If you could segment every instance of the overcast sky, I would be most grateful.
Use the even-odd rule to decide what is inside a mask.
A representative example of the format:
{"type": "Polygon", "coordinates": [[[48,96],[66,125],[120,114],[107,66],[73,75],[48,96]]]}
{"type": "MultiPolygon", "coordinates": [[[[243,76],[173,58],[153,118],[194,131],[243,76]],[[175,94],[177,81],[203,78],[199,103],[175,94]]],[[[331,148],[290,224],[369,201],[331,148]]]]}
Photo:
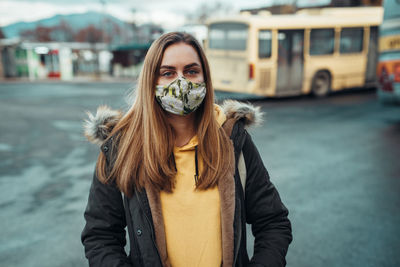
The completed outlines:
{"type": "MultiPolygon", "coordinates": [[[[19,21],[33,21],[52,16],[57,14],[83,13],[90,10],[102,12],[103,8],[102,2],[105,2],[105,11],[110,14],[120,19],[129,21],[134,19],[139,22],[153,21],[157,23],[175,23],[179,24],[187,12],[193,13],[203,2],[212,5],[217,0],[0,0],[0,26],[4,26],[19,21]],[[132,15],[131,9],[136,9],[136,16],[132,15]]],[[[267,6],[273,3],[290,2],[293,0],[219,0],[219,2],[232,6],[232,12],[244,8],[267,6]]]]}

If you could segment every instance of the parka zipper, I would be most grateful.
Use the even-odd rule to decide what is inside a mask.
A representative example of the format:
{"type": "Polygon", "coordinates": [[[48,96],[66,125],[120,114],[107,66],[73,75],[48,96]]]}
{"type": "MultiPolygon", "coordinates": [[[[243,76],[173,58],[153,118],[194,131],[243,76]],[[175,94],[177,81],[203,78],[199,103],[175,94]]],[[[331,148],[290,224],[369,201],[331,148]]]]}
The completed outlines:
{"type": "MultiPolygon", "coordinates": [[[[238,228],[238,238],[234,256],[234,262],[233,266],[237,265],[236,264],[238,254],[240,249],[241,241],[242,238],[246,238],[247,237],[243,237],[243,233],[242,228],[243,230],[243,224],[245,221],[243,223],[242,217],[244,215],[240,214],[238,221],[239,223],[240,221],[240,225],[238,228]]],[[[235,199],[242,200],[237,203],[236,204],[236,200],[235,201],[235,208],[237,204],[239,204],[240,210],[242,214],[243,210],[244,200],[244,195],[243,190],[237,194],[239,194],[239,196],[235,196],[235,199]]],[[[236,169],[234,178],[235,184],[235,188],[239,188],[237,187],[239,186],[237,181],[236,174],[237,170],[236,169]]]]}
{"type": "Polygon", "coordinates": [[[146,219],[148,224],[149,224],[151,231],[151,238],[153,242],[154,247],[155,246],[158,257],[161,264],[162,267],[163,265],[160,254],[159,253],[158,248],[155,241],[154,233],[154,229],[152,223],[150,221],[149,217],[148,217],[141,201],[138,195],[138,193],[135,194],[139,203],[140,207],[142,210],[146,219]]]}

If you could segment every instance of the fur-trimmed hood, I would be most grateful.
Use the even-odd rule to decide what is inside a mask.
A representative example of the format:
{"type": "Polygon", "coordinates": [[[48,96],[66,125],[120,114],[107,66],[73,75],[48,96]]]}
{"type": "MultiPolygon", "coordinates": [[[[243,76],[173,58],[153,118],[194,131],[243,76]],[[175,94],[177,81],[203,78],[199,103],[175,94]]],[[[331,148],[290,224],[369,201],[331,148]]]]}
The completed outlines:
{"type": "MultiPolygon", "coordinates": [[[[107,106],[100,106],[95,114],[87,112],[89,118],[85,120],[84,127],[84,134],[90,142],[98,145],[102,144],[111,132],[113,128],[121,118],[123,114],[121,111],[112,109],[107,106]]],[[[249,103],[245,103],[233,100],[225,100],[222,105],[222,108],[226,116],[227,120],[232,118],[236,121],[242,119],[246,127],[256,126],[262,124],[264,113],[260,111],[260,107],[257,107],[249,103]]]]}

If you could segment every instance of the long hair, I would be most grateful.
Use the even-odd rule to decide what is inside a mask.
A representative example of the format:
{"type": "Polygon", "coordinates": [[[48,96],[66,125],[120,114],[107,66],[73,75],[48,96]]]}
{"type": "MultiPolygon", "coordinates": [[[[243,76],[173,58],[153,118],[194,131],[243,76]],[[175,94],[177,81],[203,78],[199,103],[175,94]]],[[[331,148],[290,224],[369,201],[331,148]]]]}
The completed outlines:
{"type": "Polygon", "coordinates": [[[201,61],[207,92],[202,104],[195,112],[196,133],[199,141],[198,151],[203,161],[203,167],[196,189],[203,190],[216,186],[219,178],[227,174],[231,164],[230,160],[233,150],[231,141],[216,120],[214,112],[214,93],[212,85],[209,66],[205,55],[200,45],[194,37],[187,33],[173,32],[163,35],[153,42],[145,58],[143,68],[139,77],[136,98],[132,106],[116,125],[110,135],[117,139],[116,156],[112,163],[112,168],[108,168],[103,153],[99,154],[96,171],[100,181],[104,183],[115,181],[119,189],[127,195],[131,196],[134,188],[141,190],[147,183],[157,190],[163,190],[167,192],[172,192],[176,173],[173,151],[175,140],[175,135],[172,127],[168,122],[165,112],[156,101],[155,94],[155,88],[163,55],[166,48],[172,44],[183,43],[190,45],[196,50],[201,61]]]}

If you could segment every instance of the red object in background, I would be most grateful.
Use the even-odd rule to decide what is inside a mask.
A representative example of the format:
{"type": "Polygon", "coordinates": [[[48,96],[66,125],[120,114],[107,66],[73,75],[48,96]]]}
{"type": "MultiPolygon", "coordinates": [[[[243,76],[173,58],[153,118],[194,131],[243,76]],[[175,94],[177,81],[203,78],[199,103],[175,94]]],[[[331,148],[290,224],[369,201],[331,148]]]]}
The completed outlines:
{"type": "Polygon", "coordinates": [[[400,63],[396,63],[398,64],[395,64],[393,69],[394,79],[395,82],[400,82],[400,63]]]}
{"type": "Polygon", "coordinates": [[[381,69],[381,72],[379,78],[379,82],[382,86],[381,87],[383,91],[392,92],[393,90],[392,82],[390,79],[389,74],[386,68],[386,67],[383,66],[381,69]]]}
{"type": "Polygon", "coordinates": [[[48,78],[60,79],[61,75],[60,71],[59,70],[59,51],[56,49],[49,51],[48,56],[50,59],[49,69],[48,78]]]}
{"type": "Polygon", "coordinates": [[[49,72],[48,75],[49,78],[60,78],[61,74],[60,76],[60,72],[49,72]]]}
{"type": "Polygon", "coordinates": [[[252,64],[249,64],[249,79],[254,79],[254,64],[250,63],[252,64]]]}

